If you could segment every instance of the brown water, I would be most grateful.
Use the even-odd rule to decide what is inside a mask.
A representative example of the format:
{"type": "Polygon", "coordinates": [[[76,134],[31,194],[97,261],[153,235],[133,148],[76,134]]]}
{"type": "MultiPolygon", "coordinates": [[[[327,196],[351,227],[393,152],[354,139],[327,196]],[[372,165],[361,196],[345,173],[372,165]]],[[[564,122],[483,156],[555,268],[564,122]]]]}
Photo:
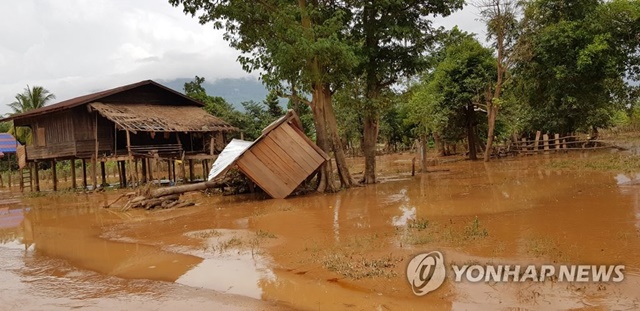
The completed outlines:
{"type": "Polygon", "coordinates": [[[222,197],[191,194],[186,198],[198,202],[197,206],[179,210],[122,212],[100,207],[118,193],[92,195],[76,194],[55,195],[33,198],[18,198],[14,192],[1,192],[0,217],[0,310],[65,310],[75,308],[91,310],[171,310],[185,307],[195,310],[270,310],[291,309],[314,310],[385,310],[554,309],[640,309],[640,188],[624,184],[640,177],[634,174],[550,170],[547,164],[554,157],[582,157],[590,155],[572,154],[518,158],[488,163],[462,161],[439,166],[443,171],[410,177],[411,155],[384,156],[380,161],[387,182],[333,194],[316,194],[281,200],[267,200],[251,196],[222,197]],[[626,264],[625,282],[614,284],[575,284],[554,282],[515,284],[510,283],[488,284],[454,283],[450,277],[440,289],[423,297],[414,296],[405,277],[406,266],[413,254],[439,249],[450,263],[560,264],[626,264]],[[410,225],[429,220],[424,231],[410,225]],[[476,231],[470,231],[477,216],[476,231]]]}

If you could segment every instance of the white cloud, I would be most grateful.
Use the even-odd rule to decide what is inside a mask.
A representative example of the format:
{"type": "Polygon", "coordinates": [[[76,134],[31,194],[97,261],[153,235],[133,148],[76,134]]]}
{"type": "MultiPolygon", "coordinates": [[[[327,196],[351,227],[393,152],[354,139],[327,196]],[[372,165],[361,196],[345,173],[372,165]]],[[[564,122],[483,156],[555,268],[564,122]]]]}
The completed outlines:
{"type": "MultiPolygon", "coordinates": [[[[7,106],[27,84],[44,86],[57,96],[57,102],[92,92],[149,79],[161,79],[190,78],[196,75],[203,76],[210,81],[220,78],[236,78],[249,76],[236,61],[238,54],[222,38],[222,31],[214,30],[211,25],[200,25],[197,19],[184,15],[181,9],[172,7],[166,0],[22,0],[18,1],[0,1],[0,115],[11,111],[7,106]]],[[[463,30],[474,31],[479,25],[471,11],[466,9],[445,19],[436,19],[436,23],[448,27],[458,23],[463,30]]]]}

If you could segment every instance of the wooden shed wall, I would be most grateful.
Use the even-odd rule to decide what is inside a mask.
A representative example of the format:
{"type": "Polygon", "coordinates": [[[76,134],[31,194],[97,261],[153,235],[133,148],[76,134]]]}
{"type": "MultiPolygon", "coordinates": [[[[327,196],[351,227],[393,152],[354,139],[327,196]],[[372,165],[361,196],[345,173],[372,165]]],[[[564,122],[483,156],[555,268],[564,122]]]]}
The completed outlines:
{"type": "Polygon", "coordinates": [[[73,125],[74,116],[70,110],[53,113],[50,115],[31,118],[24,123],[31,125],[33,144],[27,147],[27,155],[28,159],[46,159],[58,157],[69,157],[75,154],[74,134],[73,125]]]}
{"type": "Polygon", "coordinates": [[[310,145],[301,132],[287,123],[284,123],[270,132],[241,156],[237,163],[241,170],[262,189],[274,198],[284,198],[290,194],[325,161],[324,157],[320,154],[310,145]]]}
{"type": "MultiPolygon", "coordinates": [[[[94,138],[95,113],[90,113],[85,106],[80,106],[72,109],[22,120],[15,125],[30,125],[32,130],[33,136],[32,144],[27,146],[27,159],[32,160],[62,158],[73,157],[88,158],[95,153],[95,136],[94,138]]],[[[98,131],[99,153],[110,153],[113,148],[113,123],[98,115],[98,131]]]]}
{"type": "Polygon", "coordinates": [[[88,112],[86,105],[72,109],[75,111],[74,125],[76,138],[76,156],[80,158],[90,158],[95,152],[95,131],[96,117],[97,115],[98,133],[98,149],[99,155],[107,154],[107,155],[112,153],[114,149],[114,124],[110,121],[95,112],[92,113],[88,112]]]}

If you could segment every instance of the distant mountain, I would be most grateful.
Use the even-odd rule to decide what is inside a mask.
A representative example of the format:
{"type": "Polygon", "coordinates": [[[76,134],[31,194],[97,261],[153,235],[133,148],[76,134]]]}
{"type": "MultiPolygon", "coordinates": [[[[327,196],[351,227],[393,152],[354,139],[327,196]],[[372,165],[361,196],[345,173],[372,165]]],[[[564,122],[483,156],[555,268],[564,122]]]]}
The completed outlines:
{"type": "MultiPolygon", "coordinates": [[[[240,78],[234,79],[228,78],[211,81],[205,80],[204,87],[208,94],[212,96],[218,96],[223,98],[237,109],[241,111],[245,111],[240,103],[248,101],[262,102],[268,94],[268,90],[263,86],[261,82],[256,79],[248,77],[249,78],[240,78]]],[[[179,92],[184,93],[184,84],[193,80],[189,78],[177,78],[179,79],[161,81],[160,83],[179,92]]],[[[281,104],[286,105],[286,100],[281,100],[281,104]]]]}

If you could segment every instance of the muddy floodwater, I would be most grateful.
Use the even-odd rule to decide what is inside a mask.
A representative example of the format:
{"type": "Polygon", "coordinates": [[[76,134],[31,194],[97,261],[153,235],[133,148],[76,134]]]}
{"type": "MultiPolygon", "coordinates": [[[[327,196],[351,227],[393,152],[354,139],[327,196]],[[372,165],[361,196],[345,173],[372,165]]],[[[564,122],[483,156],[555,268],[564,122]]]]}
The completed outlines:
{"type": "MultiPolygon", "coordinates": [[[[441,163],[431,169],[435,171],[410,177],[412,155],[393,155],[381,157],[379,165],[383,171],[382,183],[332,194],[314,194],[272,201],[256,195],[228,196],[193,193],[185,196],[198,204],[184,209],[151,211],[107,209],[100,207],[122,193],[115,191],[96,194],[52,194],[41,196],[24,196],[4,189],[0,194],[0,310],[450,310],[540,309],[639,310],[640,304],[640,172],[569,171],[549,164],[556,159],[582,159],[593,154],[576,153],[510,158],[489,163],[464,161],[441,163]],[[448,264],[625,265],[623,282],[561,282],[551,277],[540,282],[456,282],[449,270],[442,287],[424,296],[415,296],[404,272],[415,254],[439,250],[448,264]]],[[[361,168],[354,163],[355,174],[361,168]]]]}

